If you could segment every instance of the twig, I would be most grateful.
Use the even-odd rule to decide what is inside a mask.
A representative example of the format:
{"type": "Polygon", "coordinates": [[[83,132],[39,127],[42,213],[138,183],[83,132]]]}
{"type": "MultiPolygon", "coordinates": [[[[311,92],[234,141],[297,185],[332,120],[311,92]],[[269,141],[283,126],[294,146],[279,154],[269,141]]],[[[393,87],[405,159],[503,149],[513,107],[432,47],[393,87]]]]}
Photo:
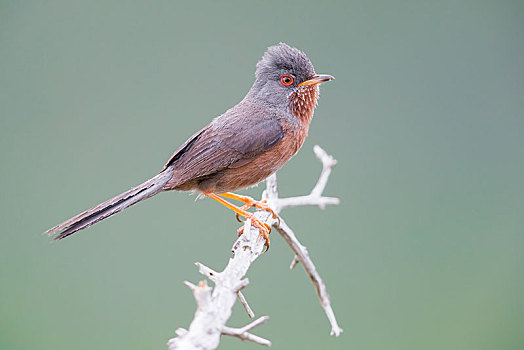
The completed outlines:
{"type": "Polygon", "coordinates": [[[321,196],[324,190],[333,167],[336,165],[337,161],[331,156],[326,153],[320,146],[316,145],[314,148],[315,155],[322,163],[323,167],[322,171],[316,184],[309,195],[286,198],[278,198],[278,194],[276,188],[276,176],[273,175],[265,181],[268,182],[274,182],[274,184],[268,185],[266,190],[273,201],[269,206],[278,213],[283,209],[291,207],[311,205],[313,206],[317,206],[321,209],[324,209],[326,205],[337,205],[341,202],[338,198],[321,196]],[[273,195],[276,197],[271,197],[273,195]]]}
{"type": "Polygon", "coordinates": [[[249,305],[246,299],[242,293],[242,292],[238,291],[237,296],[239,301],[243,306],[246,312],[250,318],[254,318],[255,316],[254,312],[253,311],[249,305]]]}
{"type": "Polygon", "coordinates": [[[271,342],[266,339],[252,334],[248,332],[248,331],[261,324],[268,320],[270,318],[267,316],[262,316],[262,317],[241,328],[233,328],[225,326],[222,330],[222,334],[236,337],[242,340],[246,340],[265,346],[271,346],[271,342]]]}

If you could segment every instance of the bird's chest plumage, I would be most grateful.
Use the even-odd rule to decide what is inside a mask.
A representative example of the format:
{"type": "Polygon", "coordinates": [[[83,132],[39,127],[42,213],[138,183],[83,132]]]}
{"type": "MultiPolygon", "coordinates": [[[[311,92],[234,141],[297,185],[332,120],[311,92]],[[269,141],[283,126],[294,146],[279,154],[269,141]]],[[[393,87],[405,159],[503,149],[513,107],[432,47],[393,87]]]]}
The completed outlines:
{"type": "Polygon", "coordinates": [[[283,138],[270,149],[257,156],[248,163],[238,168],[230,168],[221,172],[214,180],[214,190],[217,192],[228,192],[256,185],[281,168],[292,156],[298,152],[307,134],[307,128],[302,127],[298,121],[294,124],[284,120],[281,125],[284,132],[283,138]]]}
{"type": "Polygon", "coordinates": [[[284,134],[284,136],[279,143],[246,166],[246,171],[255,171],[258,169],[265,168],[263,177],[257,178],[257,182],[261,181],[279,169],[293,156],[300,150],[308,134],[310,122],[311,122],[319,94],[318,85],[305,87],[294,92],[289,96],[289,109],[286,116],[279,121],[284,134]]]}
{"type": "Polygon", "coordinates": [[[295,133],[296,143],[298,147],[295,152],[299,150],[306,138],[308,133],[310,123],[312,119],[319,95],[319,90],[317,85],[309,86],[298,90],[292,93],[289,99],[290,103],[289,109],[294,117],[299,121],[298,126],[290,127],[295,133]]]}

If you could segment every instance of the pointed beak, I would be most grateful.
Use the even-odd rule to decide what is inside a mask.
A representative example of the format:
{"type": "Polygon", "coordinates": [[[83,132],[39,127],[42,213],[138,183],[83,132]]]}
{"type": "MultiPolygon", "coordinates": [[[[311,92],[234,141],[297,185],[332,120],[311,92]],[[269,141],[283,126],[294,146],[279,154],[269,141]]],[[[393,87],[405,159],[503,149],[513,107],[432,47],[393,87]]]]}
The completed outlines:
{"type": "Polygon", "coordinates": [[[316,75],[312,77],[312,78],[297,85],[297,87],[305,86],[309,86],[314,85],[325,82],[335,79],[333,76],[329,75],[324,75],[320,74],[322,75],[316,75]]]}

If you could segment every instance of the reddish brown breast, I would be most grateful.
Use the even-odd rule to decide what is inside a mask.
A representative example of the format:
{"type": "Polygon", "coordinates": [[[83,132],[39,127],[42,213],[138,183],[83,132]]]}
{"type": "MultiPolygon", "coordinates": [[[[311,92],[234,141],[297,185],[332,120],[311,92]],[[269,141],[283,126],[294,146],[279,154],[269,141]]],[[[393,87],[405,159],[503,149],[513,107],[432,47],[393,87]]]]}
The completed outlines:
{"type": "Polygon", "coordinates": [[[293,115],[300,120],[301,124],[300,130],[296,136],[297,138],[298,147],[296,151],[301,147],[307,136],[309,128],[309,125],[313,116],[319,95],[319,89],[318,85],[312,85],[310,86],[306,86],[292,93],[290,97],[290,109],[293,115]]]}

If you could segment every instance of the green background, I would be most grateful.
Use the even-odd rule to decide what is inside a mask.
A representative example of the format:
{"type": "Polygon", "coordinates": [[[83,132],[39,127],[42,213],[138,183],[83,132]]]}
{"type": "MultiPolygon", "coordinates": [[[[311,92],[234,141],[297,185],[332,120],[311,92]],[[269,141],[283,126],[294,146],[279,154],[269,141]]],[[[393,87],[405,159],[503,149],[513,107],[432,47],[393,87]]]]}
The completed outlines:
{"type": "MultiPolygon", "coordinates": [[[[193,262],[198,261],[220,270],[227,262],[238,225],[232,213],[207,199],[198,201],[184,193],[164,193],[64,241],[52,243],[42,233],[46,229],[155,175],[174,150],[191,134],[243,98],[252,83],[255,65],[267,47],[282,41],[306,51],[319,73],[334,74],[336,80],[322,86],[320,103],[303,150],[278,173],[282,196],[306,194],[315,182],[321,167],[311,151],[317,143],[339,160],[325,193],[342,199],[339,207],[288,209],[282,215],[308,248],[329,290],[336,315],[345,331],[339,338],[329,336],[330,326],[302,269],[287,270],[293,254],[277,233],[273,235],[271,249],[251,267],[246,296],[257,315],[270,315],[270,320],[253,333],[272,339],[275,349],[522,349],[524,345],[524,20],[523,1],[456,1],[228,2],[122,1],[0,1],[0,349],[164,349],[175,328],[188,326],[195,310],[194,299],[182,280],[201,281],[193,262]]],[[[222,349],[260,348],[253,344],[223,337],[222,349]]],[[[228,325],[241,327],[250,320],[238,304],[228,325]]],[[[263,186],[243,192],[259,197],[263,186]]]]}

